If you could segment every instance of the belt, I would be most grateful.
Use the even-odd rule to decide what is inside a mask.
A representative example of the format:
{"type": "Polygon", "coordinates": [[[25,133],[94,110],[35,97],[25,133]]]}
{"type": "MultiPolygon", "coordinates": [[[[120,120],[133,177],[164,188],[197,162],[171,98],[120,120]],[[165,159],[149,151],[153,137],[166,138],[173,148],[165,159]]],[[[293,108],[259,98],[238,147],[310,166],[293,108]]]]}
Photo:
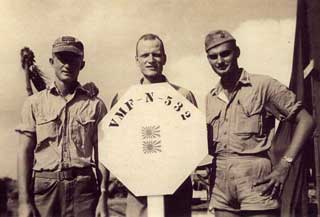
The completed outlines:
{"type": "Polygon", "coordinates": [[[269,154],[268,155],[267,151],[263,151],[265,152],[250,154],[243,154],[233,153],[223,152],[219,153],[214,156],[214,159],[220,160],[231,159],[248,159],[265,158],[270,159],[269,154]]]}
{"type": "Polygon", "coordinates": [[[38,178],[42,178],[55,179],[60,181],[65,180],[71,180],[75,178],[80,175],[92,175],[93,173],[92,168],[90,167],[85,167],[83,168],[71,168],[60,171],[34,171],[34,176],[38,178]]]}

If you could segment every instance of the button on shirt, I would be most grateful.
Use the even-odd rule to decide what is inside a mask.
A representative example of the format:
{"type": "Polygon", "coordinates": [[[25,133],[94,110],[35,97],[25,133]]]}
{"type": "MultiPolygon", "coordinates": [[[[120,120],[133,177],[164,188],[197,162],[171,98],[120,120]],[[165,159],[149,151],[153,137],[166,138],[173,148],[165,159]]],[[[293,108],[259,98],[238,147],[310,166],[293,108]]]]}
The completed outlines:
{"type": "Polygon", "coordinates": [[[268,76],[262,75],[250,74],[243,70],[235,89],[228,100],[220,83],[207,95],[207,122],[210,132],[207,133],[211,135],[214,148],[216,154],[228,153],[241,154],[256,154],[261,153],[267,150],[271,147],[272,131],[274,127],[274,116],[279,120],[287,120],[294,116],[301,108],[301,102],[297,101],[294,93],[289,90],[286,86],[268,76]]]}
{"type": "Polygon", "coordinates": [[[16,131],[27,135],[36,134],[36,145],[34,151],[34,165],[33,169],[37,171],[46,170],[59,170],[71,167],[84,167],[94,165],[92,158],[93,147],[97,141],[97,125],[107,112],[106,105],[98,98],[89,96],[87,91],[79,84],[76,88],[73,94],[65,97],[60,96],[58,90],[54,85],[29,97],[25,102],[22,109],[22,120],[16,131]]]}

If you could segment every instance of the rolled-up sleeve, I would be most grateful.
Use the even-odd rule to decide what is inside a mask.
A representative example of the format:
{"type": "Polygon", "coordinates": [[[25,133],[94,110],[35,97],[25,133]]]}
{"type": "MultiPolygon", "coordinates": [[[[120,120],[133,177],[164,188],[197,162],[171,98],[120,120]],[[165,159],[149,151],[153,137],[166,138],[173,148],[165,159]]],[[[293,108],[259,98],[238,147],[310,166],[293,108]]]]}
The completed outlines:
{"type": "Polygon", "coordinates": [[[272,109],[271,111],[275,117],[281,121],[285,120],[289,120],[293,117],[300,111],[302,107],[302,103],[301,101],[297,101],[296,95],[284,85],[278,81],[274,79],[270,79],[267,85],[267,91],[268,99],[267,103],[272,109]]]}
{"type": "Polygon", "coordinates": [[[36,128],[35,119],[33,114],[32,105],[32,97],[29,97],[24,103],[22,108],[21,115],[21,119],[19,124],[15,129],[16,132],[28,135],[32,134],[36,132],[36,128]]]}

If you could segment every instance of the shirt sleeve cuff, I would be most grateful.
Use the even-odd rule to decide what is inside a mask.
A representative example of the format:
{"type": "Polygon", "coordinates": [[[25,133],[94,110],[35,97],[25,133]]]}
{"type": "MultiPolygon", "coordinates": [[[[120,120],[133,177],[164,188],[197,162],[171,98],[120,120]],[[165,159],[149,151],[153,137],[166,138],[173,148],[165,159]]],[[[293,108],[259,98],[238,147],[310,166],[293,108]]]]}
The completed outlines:
{"type": "Polygon", "coordinates": [[[31,134],[35,133],[35,131],[34,127],[32,127],[20,124],[20,125],[17,126],[14,131],[18,133],[25,134],[31,134]]]}
{"type": "Polygon", "coordinates": [[[295,116],[302,108],[303,106],[302,107],[302,103],[303,102],[299,101],[295,103],[292,107],[289,113],[285,119],[283,120],[289,120],[295,116]]]}

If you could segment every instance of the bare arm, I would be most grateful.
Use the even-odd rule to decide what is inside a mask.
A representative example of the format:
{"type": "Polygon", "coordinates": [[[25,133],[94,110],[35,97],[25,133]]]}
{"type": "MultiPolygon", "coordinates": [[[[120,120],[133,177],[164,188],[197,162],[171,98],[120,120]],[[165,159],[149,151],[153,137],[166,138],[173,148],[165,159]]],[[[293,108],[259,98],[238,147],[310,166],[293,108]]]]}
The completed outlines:
{"type": "MultiPolygon", "coordinates": [[[[290,158],[295,159],[298,154],[302,149],[305,142],[312,132],[314,127],[314,122],[312,118],[304,108],[296,115],[295,119],[296,127],[293,133],[293,137],[289,146],[284,156],[290,158]]],[[[281,159],[269,175],[257,181],[254,185],[267,184],[261,194],[267,194],[269,193],[271,197],[275,197],[277,195],[281,195],[282,190],[290,168],[291,164],[282,159],[281,159]]]]}
{"type": "Polygon", "coordinates": [[[108,190],[109,182],[109,172],[99,161],[99,172],[101,177],[100,186],[101,193],[97,209],[97,216],[103,217],[107,217],[109,216],[108,207],[107,201],[108,201],[109,194],[108,190]]]}
{"type": "Polygon", "coordinates": [[[29,96],[33,94],[33,93],[30,80],[30,66],[33,65],[34,61],[34,55],[31,49],[27,47],[25,47],[20,50],[20,54],[21,66],[24,72],[25,78],[26,89],[27,93],[29,96]]]}
{"type": "Polygon", "coordinates": [[[313,131],[315,124],[312,117],[311,117],[305,109],[303,109],[296,115],[295,122],[297,123],[290,146],[288,148],[285,154],[285,156],[290,157],[294,159],[302,148],[303,148],[303,144],[313,131]]]}
{"type": "Polygon", "coordinates": [[[31,191],[32,181],[32,171],[34,155],[35,139],[34,135],[30,135],[20,134],[19,138],[18,157],[18,179],[19,201],[19,216],[33,216],[35,212],[35,209],[33,201],[33,196],[31,191]]]}
{"type": "Polygon", "coordinates": [[[23,68],[25,76],[25,81],[26,89],[28,96],[32,95],[33,93],[30,80],[30,75],[29,70],[26,66],[26,68],[23,68]]]}

